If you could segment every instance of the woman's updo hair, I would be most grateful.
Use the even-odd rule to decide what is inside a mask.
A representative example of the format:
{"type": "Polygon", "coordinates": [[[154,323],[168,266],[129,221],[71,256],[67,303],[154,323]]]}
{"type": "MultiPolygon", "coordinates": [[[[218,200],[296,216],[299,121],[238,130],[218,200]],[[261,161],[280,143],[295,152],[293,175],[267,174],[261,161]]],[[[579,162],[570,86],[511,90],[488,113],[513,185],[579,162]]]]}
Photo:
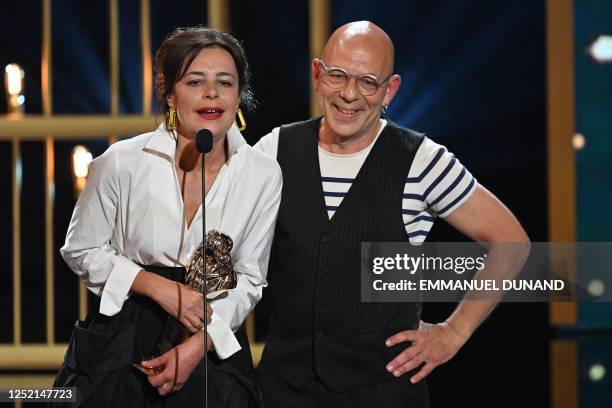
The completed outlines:
{"type": "Polygon", "coordinates": [[[187,69],[203,48],[218,47],[224,49],[231,55],[237,69],[240,101],[240,108],[247,112],[252,110],[255,106],[255,100],[250,85],[250,72],[244,49],[240,42],[230,34],[202,26],[178,28],[165,39],[156,53],[155,62],[155,84],[157,92],[157,101],[159,112],[164,114],[167,122],[169,107],[166,99],[174,92],[175,85],[185,74],[187,69]]]}

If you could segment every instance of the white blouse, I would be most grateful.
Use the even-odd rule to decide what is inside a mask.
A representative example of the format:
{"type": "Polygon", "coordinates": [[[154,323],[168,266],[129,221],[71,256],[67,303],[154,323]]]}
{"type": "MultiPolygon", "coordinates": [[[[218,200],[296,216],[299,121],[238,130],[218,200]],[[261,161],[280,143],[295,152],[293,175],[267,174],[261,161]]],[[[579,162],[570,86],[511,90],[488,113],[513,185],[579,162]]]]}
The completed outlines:
{"type": "MultiPolygon", "coordinates": [[[[189,226],[186,225],[182,199],[174,162],[176,143],[174,138],[162,125],[155,131],[115,143],[102,155],[94,160],[86,186],[76,204],[61,253],[64,259],[89,290],[101,297],[100,313],[111,317],[120,311],[138,272],[143,269],[137,264],[175,267],[188,266],[192,255],[202,240],[202,222],[201,205],[189,226]]],[[[275,159],[250,147],[236,129],[232,128],[227,135],[229,159],[221,169],[205,200],[207,230],[215,229],[231,237],[234,245],[231,254],[238,277],[237,287],[229,291],[227,296],[212,301],[213,316],[208,329],[219,358],[226,358],[240,349],[232,330],[237,330],[261,297],[266,278],[269,256],[281,196],[282,178],[281,171],[275,159]]]]}

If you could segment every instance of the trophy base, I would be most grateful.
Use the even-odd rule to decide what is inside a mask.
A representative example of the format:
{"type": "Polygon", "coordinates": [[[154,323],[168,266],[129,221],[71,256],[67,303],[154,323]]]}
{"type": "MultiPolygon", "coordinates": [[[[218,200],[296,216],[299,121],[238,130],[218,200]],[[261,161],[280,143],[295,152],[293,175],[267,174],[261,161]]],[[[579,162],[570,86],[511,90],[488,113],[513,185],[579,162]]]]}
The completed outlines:
{"type": "MultiPolygon", "coordinates": [[[[188,332],[184,326],[178,321],[172,317],[168,317],[163,330],[158,338],[152,351],[153,356],[142,359],[145,360],[149,360],[160,356],[182,343],[188,336],[188,332]]],[[[163,369],[157,368],[153,369],[153,368],[144,367],[140,362],[132,364],[134,367],[148,376],[159,374],[163,369]]]]}
{"type": "Polygon", "coordinates": [[[154,376],[159,374],[163,371],[162,370],[158,368],[151,368],[145,367],[141,364],[137,363],[135,363],[131,365],[143,373],[148,376],[154,376]]]}

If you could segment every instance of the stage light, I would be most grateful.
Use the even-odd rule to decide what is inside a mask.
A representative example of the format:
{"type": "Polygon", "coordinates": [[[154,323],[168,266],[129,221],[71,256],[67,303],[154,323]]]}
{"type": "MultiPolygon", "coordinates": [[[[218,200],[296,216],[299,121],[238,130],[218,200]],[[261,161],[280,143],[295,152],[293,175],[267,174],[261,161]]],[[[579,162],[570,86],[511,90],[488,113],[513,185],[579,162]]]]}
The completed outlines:
{"type": "Polygon", "coordinates": [[[23,94],[23,82],[25,74],[22,68],[18,64],[12,63],[5,66],[5,87],[6,91],[8,112],[12,114],[20,114],[24,112],[25,97],[23,94]]]}
{"type": "Polygon", "coordinates": [[[598,279],[594,279],[589,282],[587,289],[590,294],[595,297],[599,297],[603,295],[605,291],[605,286],[603,282],[598,279]]]}
{"type": "Polygon", "coordinates": [[[89,166],[93,159],[91,152],[85,147],[81,145],[76,145],[72,151],[72,167],[75,197],[78,197],[85,187],[86,179],[89,173],[89,166]]]}
{"type": "Polygon", "coordinates": [[[601,364],[593,364],[589,369],[589,375],[590,379],[594,382],[598,382],[602,380],[605,376],[606,372],[605,366],[601,364]]]}
{"type": "Polygon", "coordinates": [[[583,134],[579,133],[577,133],[573,136],[572,141],[572,143],[575,150],[582,150],[586,144],[586,140],[583,134]]]}
{"type": "Polygon", "coordinates": [[[590,47],[589,50],[590,55],[598,62],[603,63],[608,63],[612,62],[612,36],[606,35],[600,35],[593,43],[590,47]]]}

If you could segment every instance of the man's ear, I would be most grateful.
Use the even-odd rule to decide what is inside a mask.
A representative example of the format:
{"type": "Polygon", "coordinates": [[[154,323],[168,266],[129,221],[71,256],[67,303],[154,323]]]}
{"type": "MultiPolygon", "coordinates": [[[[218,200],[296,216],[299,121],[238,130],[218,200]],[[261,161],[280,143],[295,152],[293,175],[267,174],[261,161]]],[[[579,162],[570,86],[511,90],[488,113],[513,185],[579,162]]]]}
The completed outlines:
{"type": "Polygon", "coordinates": [[[321,71],[320,68],[320,60],[316,58],[312,60],[311,65],[311,71],[313,87],[315,91],[318,91],[320,78],[321,71]]]}
{"type": "Polygon", "coordinates": [[[385,105],[389,105],[399,89],[401,84],[401,79],[400,75],[395,74],[389,79],[383,103],[385,105]]]}

